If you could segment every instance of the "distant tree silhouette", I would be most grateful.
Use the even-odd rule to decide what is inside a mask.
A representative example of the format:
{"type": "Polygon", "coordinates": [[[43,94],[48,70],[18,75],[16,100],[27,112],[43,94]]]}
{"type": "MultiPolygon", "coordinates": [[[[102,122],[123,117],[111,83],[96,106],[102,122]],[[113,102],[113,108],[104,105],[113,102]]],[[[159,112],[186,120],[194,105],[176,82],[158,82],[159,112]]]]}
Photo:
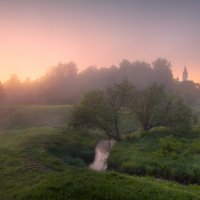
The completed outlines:
{"type": "Polygon", "coordinates": [[[190,81],[181,82],[178,80],[173,79],[173,75],[171,69],[171,63],[165,59],[159,58],[151,64],[144,61],[139,61],[131,62],[125,59],[120,62],[119,66],[115,66],[99,68],[95,66],[91,66],[78,73],[78,69],[75,63],[71,62],[67,63],[61,63],[51,68],[42,76],[36,80],[27,79],[23,81],[18,78],[16,74],[12,75],[9,80],[3,83],[6,94],[5,103],[10,104],[70,104],[78,102],[83,94],[88,91],[98,89],[103,89],[110,85],[126,80],[135,86],[135,89],[142,90],[148,87],[154,83],[163,84],[165,88],[171,91],[178,91],[188,102],[193,103],[197,102],[200,98],[199,85],[190,81]]]}
{"type": "Polygon", "coordinates": [[[3,103],[5,101],[6,95],[6,93],[3,85],[0,81],[0,103],[3,103]]]}
{"type": "Polygon", "coordinates": [[[23,94],[22,83],[21,81],[16,74],[12,74],[14,75],[11,75],[10,79],[4,83],[4,87],[6,91],[6,100],[8,104],[19,104],[23,102],[24,95],[23,94]]]}
{"type": "Polygon", "coordinates": [[[165,59],[159,58],[157,60],[152,63],[154,75],[155,76],[155,80],[159,83],[169,86],[173,81],[173,75],[171,69],[171,63],[165,59]]]}
{"type": "Polygon", "coordinates": [[[188,103],[192,104],[198,101],[200,96],[200,85],[196,83],[195,83],[192,81],[184,81],[178,84],[177,85],[177,90],[188,103]]]}
{"type": "Polygon", "coordinates": [[[56,66],[51,68],[39,81],[39,85],[40,87],[39,92],[43,102],[46,103],[51,102],[49,103],[56,104],[71,103],[73,102],[74,94],[74,90],[76,90],[76,86],[77,72],[78,71],[76,66],[74,63],[70,62],[71,63],[67,63],[63,64],[61,63],[56,66]]]}

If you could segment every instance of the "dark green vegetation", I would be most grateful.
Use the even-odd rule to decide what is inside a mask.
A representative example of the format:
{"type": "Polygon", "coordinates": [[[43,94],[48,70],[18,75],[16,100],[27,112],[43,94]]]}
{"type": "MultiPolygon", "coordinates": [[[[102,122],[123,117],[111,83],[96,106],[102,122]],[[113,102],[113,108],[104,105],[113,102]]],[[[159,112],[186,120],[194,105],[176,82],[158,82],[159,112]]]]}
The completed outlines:
{"type": "Polygon", "coordinates": [[[115,145],[111,152],[109,159],[109,167],[118,171],[142,176],[154,176],[160,178],[166,179],[179,182],[184,184],[193,183],[200,184],[200,130],[195,130],[186,133],[176,132],[176,130],[164,128],[156,128],[146,133],[135,133],[127,135],[127,139],[115,145]]]}
{"type": "Polygon", "coordinates": [[[191,117],[191,111],[190,107],[186,104],[185,100],[179,95],[171,92],[165,89],[164,86],[155,83],[145,89],[140,91],[136,90],[136,94],[130,99],[130,108],[137,118],[141,124],[144,130],[147,131],[154,127],[162,126],[171,127],[175,127],[182,130],[189,131],[190,127],[191,117]]]}
{"type": "Polygon", "coordinates": [[[94,90],[90,92],[86,93],[81,102],[75,108],[72,113],[71,123],[73,127],[77,128],[78,127],[98,128],[105,132],[109,138],[113,138],[117,141],[121,140],[122,129],[121,124],[125,114],[125,107],[129,99],[133,96],[134,92],[134,88],[126,81],[122,82],[122,83],[109,87],[104,90],[94,90]]]}
{"type": "Polygon", "coordinates": [[[89,128],[98,128],[105,132],[109,138],[112,138],[117,141],[120,141],[124,132],[122,129],[122,122],[126,119],[132,120],[134,124],[136,120],[140,124],[144,131],[147,131],[155,127],[163,126],[168,127],[175,127],[177,130],[186,132],[190,130],[191,126],[192,113],[190,108],[182,97],[169,91],[162,86],[155,83],[143,90],[136,90],[135,87],[126,80],[122,82],[106,88],[103,90],[93,90],[85,94],[80,103],[76,105],[72,111],[71,124],[74,128],[86,127],[89,128]]]}
{"type": "Polygon", "coordinates": [[[70,200],[81,200],[105,199],[112,200],[131,199],[139,200],[145,199],[154,200],[181,199],[186,200],[191,199],[200,199],[199,186],[183,186],[176,183],[172,183],[151,178],[143,178],[118,174],[113,172],[100,173],[89,170],[86,166],[94,159],[94,150],[96,143],[101,137],[97,131],[93,131],[89,132],[85,130],[79,131],[74,131],[67,128],[58,120],[56,116],[63,116],[59,119],[65,118],[67,122],[70,107],[66,106],[30,106],[28,107],[1,107],[5,114],[1,116],[1,121],[8,121],[9,118],[14,120],[12,125],[11,121],[7,129],[1,126],[0,139],[0,199],[5,200],[42,200],[40,199],[57,200],[63,199],[70,200]],[[43,122],[48,122],[50,118],[52,123],[45,123],[43,127],[37,120],[36,115],[43,116],[43,122]],[[20,113],[21,118],[17,118],[17,113],[20,113]],[[7,115],[12,111],[12,115],[7,115]],[[17,119],[19,123],[14,123],[17,119]],[[19,127],[18,124],[24,125],[19,127]],[[60,112],[60,115],[55,114],[60,112]],[[54,120],[55,116],[56,122],[54,120]]]}

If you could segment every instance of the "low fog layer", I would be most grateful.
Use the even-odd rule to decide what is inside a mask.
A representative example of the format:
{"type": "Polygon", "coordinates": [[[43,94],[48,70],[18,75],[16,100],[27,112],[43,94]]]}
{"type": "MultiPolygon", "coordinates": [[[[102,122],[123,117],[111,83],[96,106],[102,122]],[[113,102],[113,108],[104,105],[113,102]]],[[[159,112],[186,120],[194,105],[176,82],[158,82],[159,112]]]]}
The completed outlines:
{"type": "Polygon", "coordinates": [[[88,90],[100,88],[101,89],[105,87],[124,80],[125,79],[134,85],[138,89],[142,89],[155,82],[162,84],[168,89],[182,94],[182,95],[188,102],[193,103],[199,99],[200,95],[200,85],[191,81],[181,81],[174,79],[173,74],[171,69],[172,67],[169,61],[159,58],[151,64],[144,62],[137,61],[135,62],[131,62],[127,60],[123,60],[118,66],[112,66],[108,68],[103,68],[97,69],[95,66],[89,67],[85,70],[79,73],[76,65],[72,62],[63,64],[61,63],[47,71],[47,73],[37,80],[31,81],[29,78],[22,82],[15,74],[10,77],[10,79],[0,85],[0,96],[3,103],[8,104],[70,104],[78,102],[83,94],[88,90]]]}

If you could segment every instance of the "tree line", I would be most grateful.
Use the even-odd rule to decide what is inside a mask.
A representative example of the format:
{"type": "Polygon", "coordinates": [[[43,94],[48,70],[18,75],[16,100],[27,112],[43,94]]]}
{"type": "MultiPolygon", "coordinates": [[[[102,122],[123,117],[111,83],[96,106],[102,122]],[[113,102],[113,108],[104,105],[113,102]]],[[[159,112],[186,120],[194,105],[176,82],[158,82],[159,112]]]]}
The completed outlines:
{"type": "Polygon", "coordinates": [[[178,92],[190,103],[194,103],[198,101],[200,97],[200,85],[191,81],[180,81],[174,78],[172,72],[170,62],[165,59],[159,58],[151,64],[146,62],[137,61],[135,62],[131,62],[127,60],[123,60],[118,66],[113,65],[109,67],[98,68],[94,66],[89,67],[83,71],[79,72],[76,64],[72,62],[68,63],[61,63],[56,66],[52,67],[42,76],[36,80],[30,80],[28,77],[25,81],[20,80],[16,74],[12,75],[10,79],[0,84],[0,100],[6,104],[70,104],[78,102],[83,94],[88,91],[95,89],[102,89],[116,83],[120,83],[121,81],[126,80],[132,84],[133,84],[136,89],[141,90],[145,89],[155,82],[164,85],[164,87],[171,91],[178,92]]]}

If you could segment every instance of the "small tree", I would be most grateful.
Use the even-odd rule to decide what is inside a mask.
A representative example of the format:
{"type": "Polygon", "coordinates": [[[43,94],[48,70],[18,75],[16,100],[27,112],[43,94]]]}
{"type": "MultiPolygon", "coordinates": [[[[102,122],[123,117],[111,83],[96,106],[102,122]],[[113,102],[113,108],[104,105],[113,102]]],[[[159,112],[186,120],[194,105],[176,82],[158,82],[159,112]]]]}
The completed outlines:
{"type": "Polygon", "coordinates": [[[113,85],[112,87],[108,87],[105,91],[101,90],[94,90],[86,93],[82,100],[74,109],[71,116],[71,125],[74,127],[95,127],[100,129],[104,131],[109,137],[114,139],[118,141],[121,139],[121,131],[120,124],[121,122],[123,109],[126,104],[129,97],[133,94],[134,88],[130,85],[129,85],[127,81],[123,81],[122,83],[113,85]]]}

